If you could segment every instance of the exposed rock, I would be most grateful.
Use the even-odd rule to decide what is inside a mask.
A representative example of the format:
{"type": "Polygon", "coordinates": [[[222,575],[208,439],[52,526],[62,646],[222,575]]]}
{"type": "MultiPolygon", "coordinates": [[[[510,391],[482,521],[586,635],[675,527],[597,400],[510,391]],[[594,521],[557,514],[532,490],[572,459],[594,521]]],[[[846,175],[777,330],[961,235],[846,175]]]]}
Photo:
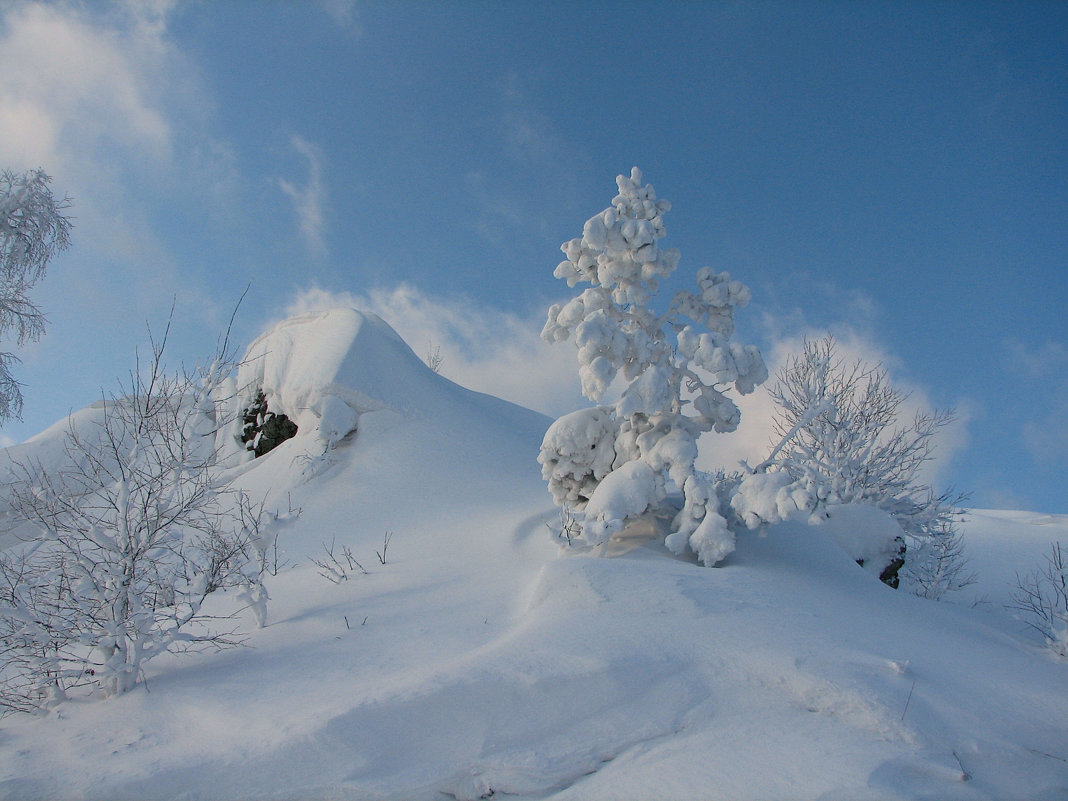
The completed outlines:
{"type": "MultiPolygon", "coordinates": [[[[898,536],[893,542],[897,549],[894,553],[884,558],[889,560],[879,572],[879,580],[894,589],[898,589],[900,582],[899,571],[905,565],[906,544],[903,537],[898,536]]],[[[866,560],[862,558],[855,560],[860,567],[866,567],[866,560]]],[[[878,564],[884,564],[882,558],[878,564]]]]}
{"type": "Polygon", "coordinates": [[[904,566],[906,545],[900,525],[889,513],[874,506],[862,504],[833,505],[828,511],[825,522],[821,527],[856,563],[894,589],[899,587],[899,571],[904,566]]]}
{"type": "Polygon", "coordinates": [[[261,388],[257,393],[256,398],[243,414],[242,441],[248,450],[252,450],[257,458],[269,452],[286,440],[296,435],[299,427],[285,415],[269,411],[265,395],[261,388]]]}
{"type": "MultiPolygon", "coordinates": [[[[881,581],[894,589],[898,589],[900,581],[899,572],[905,563],[906,544],[902,537],[897,537],[894,542],[899,546],[897,551],[891,558],[889,562],[879,575],[881,581]]],[[[863,567],[863,559],[857,562],[863,567]]]]}

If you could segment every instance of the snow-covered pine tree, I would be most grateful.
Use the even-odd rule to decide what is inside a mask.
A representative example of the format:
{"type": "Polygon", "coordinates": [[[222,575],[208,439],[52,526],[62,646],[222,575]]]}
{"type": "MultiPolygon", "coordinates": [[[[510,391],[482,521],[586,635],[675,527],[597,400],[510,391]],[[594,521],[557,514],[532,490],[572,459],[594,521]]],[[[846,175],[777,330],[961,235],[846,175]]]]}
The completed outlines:
{"type": "Polygon", "coordinates": [[[586,221],[582,235],[560,246],[566,257],[553,273],[571,286],[590,285],[570,302],[551,306],[542,336],[551,343],[572,339],[578,351],[579,372],[584,396],[599,404],[615,379],[623,379],[619,400],[574,412],[558,419],[546,433],[538,459],[556,503],[576,515],[587,543],[601,544],[633,519],[644,514],[674,514],[667,546],[680,555],[690,548],[705,565],[715,565],[735,549],[734,536],[720,513],[714,478],[695,469],[698,439],[704,432],[733,432],[741,419],[737,405],[725,394],[731,386],[742,395],[751,392],[769,376],[758,347],[733,343],[735,309],[746,306],[751,296],[747,286],[705,266],[697,272],[698,292],[678,291],[665,312],[653,308],[661,281],[670,277],[679,262],[679,250],[660,248],[669,201],[658,199],[636,166],[629,176],[617,176],[618,193],[610,207],[586,221]],[[682,491],[682,510],[666,506],[671,489],[682,491]]]}

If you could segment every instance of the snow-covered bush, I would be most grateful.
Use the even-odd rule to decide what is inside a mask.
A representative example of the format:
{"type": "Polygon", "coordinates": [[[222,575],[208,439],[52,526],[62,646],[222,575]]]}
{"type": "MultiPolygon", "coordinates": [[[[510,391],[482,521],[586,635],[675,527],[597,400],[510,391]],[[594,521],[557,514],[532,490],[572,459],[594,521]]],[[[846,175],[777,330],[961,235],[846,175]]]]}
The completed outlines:
{"type": "Polygon", "coordinates": [[[1051,651],[1062,657],[1068,657],[1068,556],[1060,542],[1053,542],[1045,559],[1045,564],[1025,576],[1017,575],[1016,589],[1012,596],[1011,608],[1021,613],[1025,623],[1042,635],[1051,651]]]}
{"type": "Polygon", "coordinates": [[[937,493],[918,478],[920,468],[933,457],[934,439],[938,431],[953,421],[952,412],[918,413],[909,425],[898,426],[899,411],[907,396],[890,386],[885,369],[860,362],[847,363],[836,355],[835,339],[829,337],[804,343],[802,353],[789,360],[778,373],[771,395],[777,406],[774,428],[780,440],[768,459],[745,475],[731,505],[749,527],[778,521],[799,513],[817,523],[835,507],[853,504],[875,506],[890,514],[903,530],[908,550],[904,573],[913,590],[926,597],[937,598],[972,581],[965,573],[959,522],[963,513],[957,506],[964,498],[949,491],[937,493]]]}
{"type": "Polygon", "coordinates": [[[705,266],[697,274],[698,292],[678,291],[665,311],[656,311],[655,304],[661,281],[670,277],[679,262],[679,251],[659,247],[665,234],[663,215],[671,204],[657,197],[651,185],[642,185],[642,173],[635,167],[629,177],[617,176],[618,193],[610,207],[586,221],[582,235],[560,246],[566,257],[553,273],[571,286],[590,285],[570,302],[551,306],[542,336],[551,343],[572,339],[578,351],[579,373],[584,395],[599,405],[615,380],[622,380],[622,391],[617,401],[572,413],[557,420],[546,433],[538,459],[555,501],[577,515],[587,543],[602,543],[630,520],[646,513],[669,514],[665,502],[673,488],[683,494],[683,510],[676,510],[667,545],[678,554],[690,548],[707,566],[717,563],[734,549],[734,537],[721,514],[714,478],[695,469],[698,436],[706,432],[735,431],[741,412],[726,393],[730,386],[744,395],[768,378],[760,350],[733,342],[735,309],[746,306],[751,296],[747,286],[705,266]]]}
{"type": "Polygon", "coordinates": [[[233,401],[217,393],[226,384],[231,365],[222,359],[192,375],[167,376],[162,365],[166,337],[153,344],[153,358],[144,371],[135,371],[123,392],[100,403],[98,425],[70,426],[66,438],[67,466],[49,469],[37,463],[16,464],[17,483],[10,494],[13,513],[39,530],[38,539],[0,554],[0,707],[29,711],[63,699],[70,688],[91,683],[107,695],[121,694],[136,685],[146,662],[164,652],[235,645],[235,631],[214,628],[203,604],[215,590],[238,587],[262,625],[267,597],[260,584],[269,545],[262,509],[243,493],[223,485],[217,470],[220,455],[216,434],[230,423],[218,416],[233,401]]]}

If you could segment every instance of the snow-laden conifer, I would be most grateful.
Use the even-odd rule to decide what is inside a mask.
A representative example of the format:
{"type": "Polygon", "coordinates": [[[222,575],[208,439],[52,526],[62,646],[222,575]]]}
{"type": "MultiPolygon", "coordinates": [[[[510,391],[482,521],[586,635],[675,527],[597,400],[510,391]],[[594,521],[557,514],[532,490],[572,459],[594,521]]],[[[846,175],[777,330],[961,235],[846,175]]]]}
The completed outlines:
{"type": "Polygon", "coordinates": [[[562,416],[546,433],[538,460],[556,502],[578,515],[587,543],[603,543],[632,519],[647,513],[667,515],[666,499],[672,490],[682,491],[684,507],[675,513],[667,545],[678,554],[690,548],[708,566],[717,563],[734,549],[733,535],[721,514],[713,478],[695,469],[698,437],[707,432],[731,432],[737,428],[741,413],[727,392],[751,393],[768,375],[759,349],[733,341],[735,310],[749,303],[750,290],[727,273],[704,267],[697,272],[697,292],[678,291],[665,311],[657,310],[655,302],[662,281],[669,278],[679,264],[679,250],[659,246],[665,234],[663,216],[670,208],[635,167],[629,176],[617,176],[618,193],[610,207],[586,221],[582,235],[560,246],[566,257],[553,273],[571,286],[589,285],[568,303],[552,305],[541,336],[551,343],[571,339],[578,350],[579,373],[584,395],[599,405],[617,379],[622,389],[616,401],[562,416]]]}

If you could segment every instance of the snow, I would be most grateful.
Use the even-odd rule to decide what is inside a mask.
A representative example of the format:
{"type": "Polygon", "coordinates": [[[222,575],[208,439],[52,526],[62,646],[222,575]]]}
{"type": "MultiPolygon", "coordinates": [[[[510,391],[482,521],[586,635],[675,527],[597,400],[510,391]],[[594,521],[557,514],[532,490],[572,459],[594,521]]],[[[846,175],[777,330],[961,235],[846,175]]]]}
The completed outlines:
{"type": "Polygon", "coordinates": [[[540,451],[544,479],[551,482],[550,486],[559,503],[566,501],[579,508],[592,494],[597,485],[612,468],[615,455],[613,444],[617,427],[608,410],[599,406],[575,411],[556,420],[547,430],[540,451]]]}
{"type": "Polygon", "coordinates": [[[341,401],[357,413],[387,409],[416,416],[431,413],[430,406],[439,395],[449,395],[451,390],[442,388],[444,380],[428,369],[402,339],[383,321],[375,315],[342,308],[296,316],[274,326],[254,341],[247,350],[238,373],[238,387],[262,387],[272,411],[285,414],[302,426],[318,427],[324,413],[333,426],[347,422],[347,415],[340,411],[336,401],[341,401]],[[323,408],[323,401],[328,395],[333,398],[323,408]]]}
{"type": "Polygon", "coordinates": [[[889,515],[876,507],[857,504],[846,504],[832,507],[823,518],[816,516],[821,525],[821,530],[852,559],[863,563],[866,569],[877,577],[899,551],[904,530],[889,515]]]}
{"type": "Polygon", "coordinates": [[[644,513],[658,498],[656,474],[650,466],[640,461],[630,461],[607,475],[597,487],[585,509],[584,531],[594,544],[600,544],[623,527],[624,521],[644,513]]]}
{"type": "Polygon", "coordinates": [[[325,442],[327,448],[332,448],[347,435],[356,429],[359,417],[359,413],[336,395],[328,394],[323,396],[316,406],[319,417],[318,434],[325,442]]]}
{"type": "MultiPolygon", "coordinates": [[[[279,569],[266,578],[268,626],[258,629],[252,609],[239,612],[248,647],[192,656],[164,655],[147,666],[147,683],[116,699],[73,699],[39,718],[12,714],[0,720],[0,798],[223,799],[422,799],[498,797],[575,799],[1068,799],[1068,667],[1005,608],[1015,574],[1036,567],[1051,540],[1068,541],[1068,517],[1018,512],[973,511],[965,525],[967,548],[980,582],[939,603],[892,590],[854,563],[854,551],[889,531],[864,509],[815,526],[789,520],[739,537],[736,550],[716,569],[673,555],[657,538],[635,538],[610,557],[561,550],[545,527],[557,515],[535,459],[549,419],[436,376],[379,318],[345,309],[280,322],[252,345],[240,384],[261,383],[273,408],[300,423],[298,435],[265,456],[232,468],[233,481],[281,513],[303,511],[277,527],[279,569]],[[336,586],[320,577],[311,563],[332,540],[349,547],[367,570],[336,586]],[[385,565],[376,558],[386,532],[394,532],[385,565]]],[[[18,448],[20,456],[61,463],[63,423],[18,448]]],[[[219,613],[240,607],[236,594],[213,599],[219,613]]],[[[572,428],[598,424],[580,416],[572,428]]],[[[90,425],[90,409],[74,422],[90,425]]]]}
{"type": "Polygon", "coordinates": [[[805,508],[807,496],[800,497],[792,477],[784,471],[766,473],[758,473],[746,476],[731,502],[734,510],[750,529],[755,529],[764,522],[777,522],[790,519],[805,508]]]}

